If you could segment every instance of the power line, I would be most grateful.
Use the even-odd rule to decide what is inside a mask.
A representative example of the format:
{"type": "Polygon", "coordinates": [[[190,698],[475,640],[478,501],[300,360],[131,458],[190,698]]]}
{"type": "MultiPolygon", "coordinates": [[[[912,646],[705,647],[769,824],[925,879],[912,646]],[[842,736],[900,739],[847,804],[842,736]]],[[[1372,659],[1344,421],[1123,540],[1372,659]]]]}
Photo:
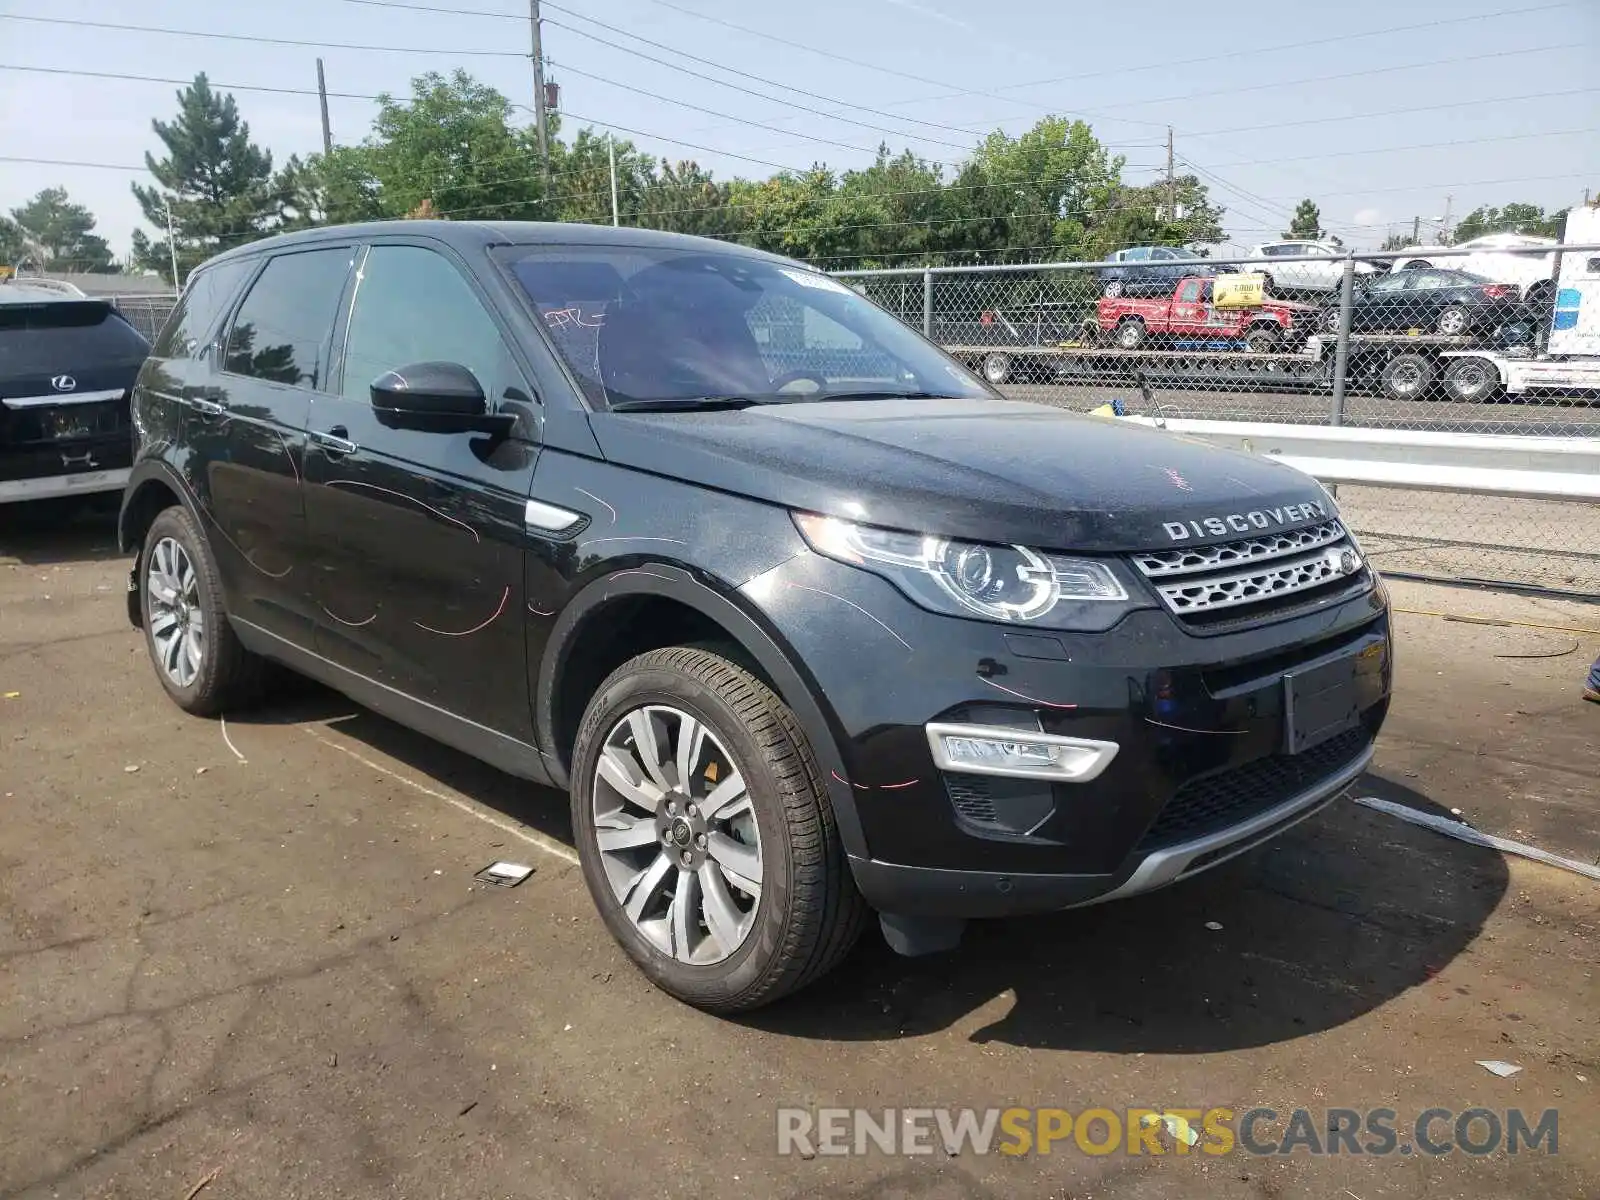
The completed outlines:
{"type": "MultiPolygon", "coordinates": [[[[544,6],[644,44],[721,71],[835,105],[842,110],[858,111],[949,132],[967,135],[970,131],[951,124],[926,120],[857,103],[845,103],[837,97],[814,92],[736,68],[712,59],[705,58],[599,20],[547,0],[544,6]]],[[[601,38],[596,35],[552,19],[545,22],[596,42],[671,68],[693,74],[680,66],[601,38]]]]}
{"type": "Polygon", "coordinates": [[[249,35],[97,21],[69,18],[47,17],[10,13],[0,13],[0,19],[82,28],[90,28],[191,38],[299,47],[392,53],[489,57],[527,58],[522,52],[504,50],[436,48],[362,44],[292,39],[261,35],[249,35]]]}
{"type": "Polygon", "coordinates": [[[1256,48],[1241,48],[1193,58],[1121,65],[1104,70],[1067,75],[1021,83],[1001,85],[996,91],[1009,91],[1112,76],[1123,76],[1133,72],[1189,66],[1241,57],[1257,57],[1347,41],[1448,26],[1452,28],[1471,22],[1521,16],[1578,6],[1571,0],[1520,9],[1504,10],[1438,19],[1423,22],[1256,48]]]}
{"type": "Polygon", "coordinates": [[[794,138],[871,155],[876,153],[876,149],[800,132],[784,130],[772,125],[712,109],[696,104],[657,93],[574,67],[570,64],[560,63],[547,59],[548,63],[565,71],[656,100],[686,108],[740,124],[779,134],[785,137],[794,138]]]}
{"type": "Polygon", "coordinates": [[[1488,143],[1571,136],[1600,132],[1595,126],[1585,128],[1500,135],[1398,146],[1374,147],[1343,151],[1322,151],[1306,155],[1287,157],[1282,156],[1253,160],[1243,160],[1219,164],[1226,168],[1244,166],[1320,160],[1341,157],[1349,157],[1427,149],[1477,145],[1488,143]]]}
{"type": "Polygon", "coordinates": [[[1436,104],[1305,119],[1225,129],[1196,131],[1179,129],[1179,133],[1189,138],[1209,137],[1296,127],[1307,125],[1333,123],[1445,110],[1458,108],[1575,96],[1600,92],[1600,88],[1587,87],[1557,91],[1551,91],[1504,97],[1487,97],[1436,104]]]}
{"type": "MultiPolygon", "coordinates": [[[[862,69],[934,86],[947,87],[944,81],[910,73],[891,67],[865,61],[745,26],[661,0],[650,1],[696,19],[862,69]]],[[[441,13],[452,16],[472,16],[499,19],[526,20],[513,14],[473,9],[457,9],[391,0],[345,0],[345,2],[374,7],[441,13]]],[[[974,90],[963,94],[979,95],[1025,108],[1048,111],[1047,107],[1036,102],[1009,98],[992,91],[974,90]]],[[[1130,123],[1156,125],[1161,123],[1134,120],[1130,123]]],[[[573,10],[562,8],[571,15],[580,15],[573,10]]]]}
{"type": "MultiPolygon", "coordinates": [[[[774,103],[781,104],[799,111],[897,136],[965,150],[970,148],[970,143],[958,143],[924,134],[919,134],[860,121],[837,112],[831,113],[738,85],[714,77],[596,36],[585,31],[556,20],[547,18],[545,23],[597,42],[601,44],[702,80],[774,103]]],[[[819,94],[781,84],[773,84],[802,95],[826,101],[830,99],[819,94]]],[[[719,69],[747,78],[756,79],[760,77],[711,63],[719,69]]],[[[876,113],[880,110],[851,105],[864,111],[876,113]]],[[[907,119],[891,113],[883,113],[892,119],[907,119]]],[[[711,62],[691,55],[684,55],[700,62],[711,62]]],[[[951,126],[956,132],[968,132],[951,126]]],[[[660,43],[649,42],[654,46],[660,43]]],[[[546,5],[553,8],[558,6],[546,5]]]]}
{"type": "Polygon", "coordinates": [[[1328,75],[1259,83],[1146,99],[1125,101],[1081,111],[1087,116],[1104,115],[1119,109],[1180,102],[1217,96],[1226,96],[1285,87],[1337,81],[1408,71],[1443,65],[1453,66],[1473,62],[1574,49],[1572,42],[1538,47],[1492,51],[1473,55],[1455,56],[1415,63],[1365,69],[1328,75]]]}

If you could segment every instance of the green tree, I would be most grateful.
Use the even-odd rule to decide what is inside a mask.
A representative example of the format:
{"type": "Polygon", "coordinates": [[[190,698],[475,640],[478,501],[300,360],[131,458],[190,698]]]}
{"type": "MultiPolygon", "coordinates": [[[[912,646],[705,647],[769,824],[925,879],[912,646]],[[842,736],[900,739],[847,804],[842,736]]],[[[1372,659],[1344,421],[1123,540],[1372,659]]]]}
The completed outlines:
{"type": "Polygon", "coordinates": [[[671,162],[662,160],[647,182],[638,209],[623,208],[623,222],[649,228],[720,238],[736,237],[744,227],[744,209],[731,206],[732,184],[715,180],[712,174],[691,161],[671,162]]]}
{"type": "Polygon", "coordinates": [[[375,220],[385,215],[368,161],[368,151],[363,147],[335,147],[328,155],[310,155],[305,161],[291,155],[279,176],[279,188],[284,197],[282,227],[287,230],[328,224],[375,220]]]}
{"type": "Polygon", "coordinates": [[[105,240],[94,233],[96,219],[86,207],[71,202],[65,188],[44,188],[31,200],[11,212],[12,223],[22,243],[20,257],[25,257],[29,265],[39,270],[110,273],[116,270],[111,252],[105,240]]]}
{"type": "Polygon", "coordinates": [[[1110,211],[1125,160],[1106,151],[1087,123],[1048,115],[1016,139],[998,130],[984,140],[958,182],[966,184],[980,236],[967,243],[972,249],[992,251],[985,261],[1030,261],[1045,255],[1076,257],[1091,226],[1110,211]],[[987,186],[980,190],[971,186],[979,182],[987,186]]]}
{"type": "MultiPolygon", "coordinates": [[[[413,79],[411,99],[402,102],[385,93],[379,97],[379,112],[358,158],[345,158],[344,168],[364,167],[368,181],[346,178],[350,196],[374,197],[383,217],[401,217],[418,210],[426,200],[440,216],[506,220],[554,219],[557,214],[546,205],[543,171],[533,134],[511,122],[512,105],[502,94],[459,69],[447,78],[433,71],[413,79]]],[[[552,144],[551,176],[561,174],[560,147],[552,144]]]]}
{"type": "Polygon", "coordinates": [[[1396,251],[1405,249],[1417,244],[1410,233],[1402,232],[1388,234],[1381,247],[1382,251],[1396,251]]]}
{"type": "Polygon", "coordinates": [[[1193,174],[1175,177],[1172,192],[1178,203],[1175,217],[1169,210],[1169,189],[1165,180],[1142,186],[1119,185],[1112,195],[1107,213],[1094,222],[1081,250],[1085,258],[1099,258],[1116,249],[1139,245],[1165,245],[1198,248],[1225,240],[1221,222],[1227,210],[1211,202],[1208,187],[1193,174]]]}
{"type": "MultiPolygon", "coordinates": [[[[146,163],[158,186],[131,185],[148,222],[165,234],[169,211],[178,252],[179,270],[186,277],[191,269],[216,253],[274,232],[283,220],[286,201],[282,178],[273,175],[271,154],[255,145],[232,95],[215,92],[202,72],[189,87],[177,93],[178,114],[171,123],[153,119],[151,126],[168,151],[160,161],[146,153],[146,163]]],[[[134,260],[140,265],[170,275],[168,244],[160,235],[153,241],[140,229],[133,236],[134,260]]]]}
{"type": "Polygon", "coordinates": [[[1298,204],[1292,217],[1289,228],[1280,235],[1286,239],[1317,240],[1326,236],[1321,226],[1319,207],[1311,199],[1304,199],[1298,204]]]}
{"type": "Polygon", "coordinates": [[[1482,206],[1473,210],[1456,225],[1451,240],[1457,243],[1492,233],[1506,232],[1558,238],[1564,225],[1567,210],[1563,209],[1547,214],[1541,206],[1525,203],[1508,203],[1504,207],[1482,206]]]}
{"type": "Polygon", "coordinates": [[[21,229],[15,222],[0,214],[0,267],[13,268],[21,265],[27,256],[27,241],[21,229]]]}
{"type": "Polygon", "coordinates": [[[895,157],[886,145],[880,146],[873,166],[844,174],[839,184],[839,199],[876,218],[871,227],[861,229],[858,245],[865,257],[825,265],[842,267],[909,266],[940,262],[949,247],[962,244],[964,216],[953,192],[944,187],[940,169],[906,150],[895,157]]]}

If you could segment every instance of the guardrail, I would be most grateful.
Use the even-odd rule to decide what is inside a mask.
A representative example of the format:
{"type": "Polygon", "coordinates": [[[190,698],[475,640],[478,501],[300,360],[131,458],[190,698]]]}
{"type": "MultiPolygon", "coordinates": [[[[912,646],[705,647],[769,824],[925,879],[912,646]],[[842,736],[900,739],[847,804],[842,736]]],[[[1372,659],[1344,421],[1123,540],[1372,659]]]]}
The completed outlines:
{"type": "Polygon", "coordinates": [[[1181,419],[1119,417],[1224,447],[1276,458],[1327,482],[1530,499],[1600,501],[1600,438],[1552,437],[1181,419]]]}

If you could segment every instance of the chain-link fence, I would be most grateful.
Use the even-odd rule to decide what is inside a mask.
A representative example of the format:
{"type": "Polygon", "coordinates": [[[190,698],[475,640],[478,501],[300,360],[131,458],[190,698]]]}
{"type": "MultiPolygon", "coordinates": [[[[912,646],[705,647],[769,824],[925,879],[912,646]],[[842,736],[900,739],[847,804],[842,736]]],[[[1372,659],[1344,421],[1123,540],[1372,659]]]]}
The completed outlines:
{"type": "Polygon", "coordinates": [[[148,340],[153,342],[159,333],[177,302],[177,297],[169,293],[141,295],[122,295],[110,297],[112,303],[125,318],[148,340]]]}
{"type": "MultiPolygon", "coordinates": [[[[1197,258],[1182,249],[1152,247],[1128,249],[1104,262],[837,272],[836,276],[929,335],[1010,396],[1083,410],[1121,399],[1129,412],[1165,417],[1349,425],[1567,437],[1600,437],[1600,246],[1553,246],[1511,235],[1458,247],[1368,254],[1310,242],[1284,241],[1259,248],[1250,258],[1197,258]],[[1579,289],[1591,298],[1579,322],[1579,289]]],[[[1520,501],[1366,487],[1341,489],[1341,504],[1378,559],[1394,573],[1513,583],[1600,596],[1600,507],[1576,503],[1520,501]]]]}

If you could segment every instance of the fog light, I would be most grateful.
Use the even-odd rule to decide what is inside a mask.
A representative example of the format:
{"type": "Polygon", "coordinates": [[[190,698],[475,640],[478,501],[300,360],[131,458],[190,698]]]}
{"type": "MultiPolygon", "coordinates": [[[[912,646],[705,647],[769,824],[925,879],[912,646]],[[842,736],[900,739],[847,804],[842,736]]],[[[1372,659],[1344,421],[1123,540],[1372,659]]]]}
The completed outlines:
{"type": "Polygon", "coordinates": [[[1087,782],[1099,776],[1117,754],[1119,744],[996,726],[931,723],[925,728],[936,765],[944,771],[1014,777],[1039,778],[1063,782],[1087,782]]]}

